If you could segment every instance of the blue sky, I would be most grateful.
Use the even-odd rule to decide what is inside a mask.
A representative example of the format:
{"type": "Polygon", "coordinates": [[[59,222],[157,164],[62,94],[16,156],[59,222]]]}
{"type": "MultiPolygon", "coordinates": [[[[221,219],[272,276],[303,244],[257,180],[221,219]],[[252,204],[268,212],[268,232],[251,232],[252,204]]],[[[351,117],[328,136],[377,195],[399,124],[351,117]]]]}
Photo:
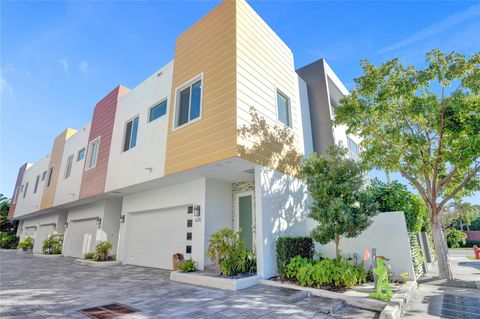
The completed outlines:
{"type": "MultiPolygon", "coordinates": [[[[219,3],[219,1],[132,1],[102,2],[80,1],[71,2],[51,1],[27,2],[1,1],[1,56],[0,61],[1,89],[1,149],[1,176],[0,193],[11,195],[19,166],[28,161],[33,163],[49,152],[55,137],[67,127],[79,128],[91,120],[93,105],[118,84],[133,87],[173,58],[175,38],[219,3]]],[[[359,60],[365,57],[376,64],[393,57],[399,57],[406,64],[421,65],[426,51],[437,48],[469,55],[480,50],[480,4],[476,2],[411,2],[376,1],[372,2],[280,1],[249,1],[251,5],[286,43],[293,51],[297,68],[324,57],[349,89],[353,86],[353,79],[361,74],[359,60]]],[[[480,194],[470,200],[480,204],[480,194]]]]}

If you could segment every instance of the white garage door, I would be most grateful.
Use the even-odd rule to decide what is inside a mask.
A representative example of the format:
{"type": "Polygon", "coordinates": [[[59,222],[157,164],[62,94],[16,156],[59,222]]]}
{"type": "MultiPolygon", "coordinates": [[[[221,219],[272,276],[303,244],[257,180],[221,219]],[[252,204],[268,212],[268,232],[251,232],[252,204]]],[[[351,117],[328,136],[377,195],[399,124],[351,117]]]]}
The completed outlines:
{"type": "Polygon", "coordinates": [[[127,228],[126,233],[126,263],[136,265],[166,269],[172,269],[172,255],[175,253],[183,253],[185,256],[186,244],[187,218],[186,207],[154,211],[150,212],[132,213],[128,215],[126,224],[127,228]]]}
{"type": "Polygon", "coordinates": [[[29,227],[25,227],[24,230],[24,234],[23,239],[28,236],[32,238],[35,238],[36,228],[35,226],[31,226],[29,227]]]}
{"type": "Polygon", "coordinates": [[[95,247],[96,236],[97,228],[97,223],[96,218],[94,219],[83,220],[77,221],[69,221],[65,243],[65,250],[64,255],[69,256],[75,257],[82,258],[86,252],[93,251],[95,247]]]}
{"type": "Polygon", "coordinates": [[[52,224],[48,225],[40,225],[37,232],[36,233],[33,251],[35,253],[42,253],[43,242],[48,238],[48,235],[52,234],[55,230],[55,226],[52,224]]]}

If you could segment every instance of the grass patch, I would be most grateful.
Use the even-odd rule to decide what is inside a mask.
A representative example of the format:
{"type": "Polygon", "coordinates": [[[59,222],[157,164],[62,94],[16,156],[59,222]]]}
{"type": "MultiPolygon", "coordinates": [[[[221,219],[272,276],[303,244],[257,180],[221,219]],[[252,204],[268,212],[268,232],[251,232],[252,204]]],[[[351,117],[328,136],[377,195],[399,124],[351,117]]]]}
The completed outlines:
{"type": "Polygon", "coordinates": [[[475,258],[475,256],[467,256],[468,259],[475,261],[479,261],[480,263],[480,259],[475,258]]]}

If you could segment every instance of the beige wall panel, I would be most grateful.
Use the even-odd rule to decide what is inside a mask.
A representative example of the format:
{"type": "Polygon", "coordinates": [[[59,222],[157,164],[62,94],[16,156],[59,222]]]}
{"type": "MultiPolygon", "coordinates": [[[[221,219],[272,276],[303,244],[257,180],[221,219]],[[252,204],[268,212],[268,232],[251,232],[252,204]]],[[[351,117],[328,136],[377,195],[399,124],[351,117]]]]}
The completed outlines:
{"type": "Polygon", "coordinates": [[[174,111],[174,103],[170,105],[169,120],[169,129],[167,141],[166,165],[165,169],[166,175],[175,173],[231,157],[237,155],[236,143],[236,123],[236,2],[226,0],[188,30],[177,38],[175,53],[172,91],[171,100],[175,102],[175,89],[199,74],[203,73],[203,86],[202,119],[177,130],[172,130],[174,111]]]}
{"type": "MultiPolygon", "coordinates": [[[[45,186],[43,193],[39,210],[47,209],[53,206],[55,194],[59,176],[60,176],[60,170],[64,149],[65,141],[74,134],[76,130],[69,128],[63,132],[55,139],[51,153],[50,160],[48,168],[53,167],[53,172],[52,174],[50,186],[48,187],[45,186]]],[[[47,177],[48,179],[48,172],[47,177]]]]}

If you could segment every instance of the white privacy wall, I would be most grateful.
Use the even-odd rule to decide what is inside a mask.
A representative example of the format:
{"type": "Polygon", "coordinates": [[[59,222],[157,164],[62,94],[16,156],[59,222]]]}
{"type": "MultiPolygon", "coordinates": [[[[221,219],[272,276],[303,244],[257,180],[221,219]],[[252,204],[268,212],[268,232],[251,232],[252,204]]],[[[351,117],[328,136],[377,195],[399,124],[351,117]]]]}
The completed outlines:
{"type": "Polygon", "coordinates": [[[257,270],[258,274],[264,278],[268,278],[277,275],[276,252],[276,238],[283,236],[303,236],[308,235],[307,222],[307,207],[308,195],[305,183],[301,180],[262,166],[258,165],[255,168],[256,218],[256,226],[257,270]]]}
{"type": "MultiPolygon", "coordinates": [[[[126,222],[120,224],[119,241],[117,252],[117,259],[123,261],[125,258],[125,250],[126,246],[125,241],[125,229],[128,222],[128,215],[134,213],[185,206],[190,205],[200,205],[202,214],[200,219],[194,218],[192,232],[193,241],[192,248],[192,256],[193,260],[197,261],[199,269],[203,270],[205,255],[204,237],[205,221],[205,208],[206,178],[201,178],[192,181],[170,185],[142,192],[124,195],[122,209],[122,214],[126,215],[126,222]]],[[[171,228],[172,234],[180,229],[171,228]]]]}
{"type": "Polygon", "coordinates": [[[173,71],[173,60],[149,77],[119,100],[115,116],[115,121],[112,136],[105,190],[107,192],[158,178],[164,175],[167,133],[168,129],[168,112],[171,101],[167,99],[167,113],[154,121],[148,122],[150,108],[162,101],[170,97],[173,71]],[[124,138],[125,124],[137,116],[139,117],[136,146],[123,153],[122,149],[124,138]]]}
{"type": "MultiPolygon", "coordinates": [[[[409,240],[408,235],[405,218],[403,212],[388,212],[386,213],[381,213],[375,217],[372,225],[365,231],[356,238],[343,238],[340,243],[340,247],[342,255],[347,256],[356,253],[362,258],[365,248],[371,249],[376,247],[378,255],[383,256],[391,260],[387,262],[392,266],[392,272],[398,274],[404,272],[410,273],[410,278],[415,278],[409,240]]],[[[316,244],[316,251],[322,253],[324,257],[332,258],[335,257],[335,245],[331,243],[324,246],[316,244]]],[[[310,229],[314,227],[314,221],[309,219],[310,229]]],[[[370,259],[365,265],[367,269],[372,265],[370,259]]]]}

